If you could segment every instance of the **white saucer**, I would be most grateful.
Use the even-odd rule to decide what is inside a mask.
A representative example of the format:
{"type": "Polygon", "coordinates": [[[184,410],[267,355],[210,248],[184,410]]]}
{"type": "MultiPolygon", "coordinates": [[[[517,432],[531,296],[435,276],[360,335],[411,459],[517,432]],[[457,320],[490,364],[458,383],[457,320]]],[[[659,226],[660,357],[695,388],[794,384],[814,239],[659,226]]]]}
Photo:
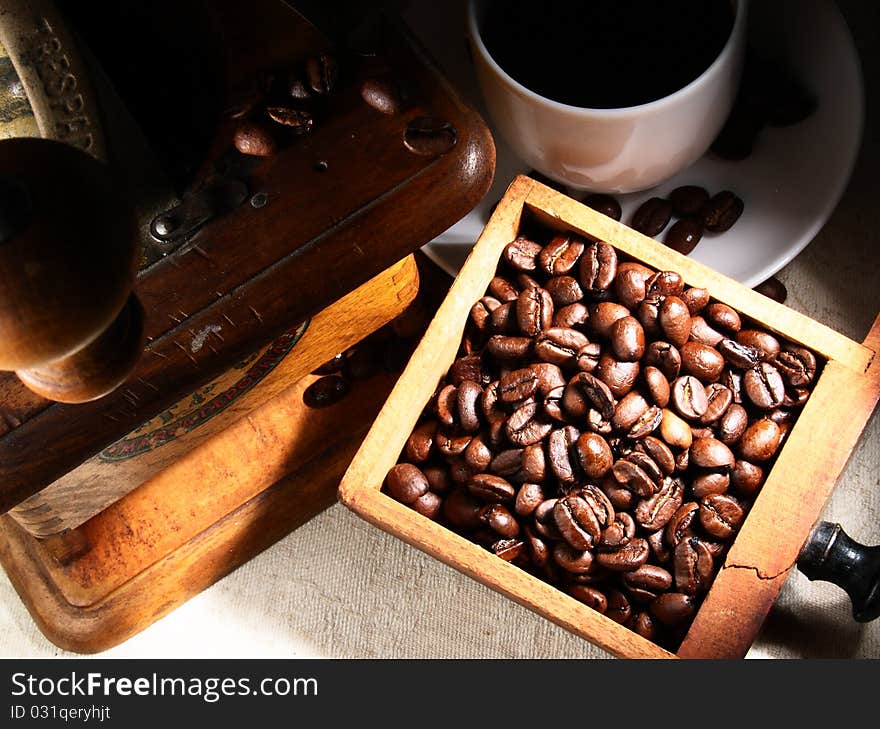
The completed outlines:
{"type": "MultiPolygon", "coordinates": [[[[864,105],[860,63],[849,31],[837,7],[829,0],[778,0],[772,3],[750,2],[751,36],[758,48],[770,42],[782,54],[795,74],[819,99],[818,110],[806,120],[790,127],[763,129],[749,158],[741,161],[725,161],[709,154],[667,182],[645,192],[616,196],[623,208],[622,222],[628,223],[636,207],[649,196],[663,196],[678,185],[697,184],[713,193],[728,188],[745,200],[745,211],[732,229],[717,236],[706,236],[691,253],[691,257],[749,286],[755,286],[781,269],[814,238],[836,206],[850,177],[860,144],[863,123],[864,105]]],[[[450,11],[448,3],[412,2],[404,16],[414,32],[459,91],[490,121],[482,102],[465,50],[462,16],[450,11]]],[[[452,275],[456,274],[486,223],[491,209],[516,174],[529,171],[496,133],[497,158],[496,175],[489,193],[472,212],[423,248],[426,255],[452,275]]]]}

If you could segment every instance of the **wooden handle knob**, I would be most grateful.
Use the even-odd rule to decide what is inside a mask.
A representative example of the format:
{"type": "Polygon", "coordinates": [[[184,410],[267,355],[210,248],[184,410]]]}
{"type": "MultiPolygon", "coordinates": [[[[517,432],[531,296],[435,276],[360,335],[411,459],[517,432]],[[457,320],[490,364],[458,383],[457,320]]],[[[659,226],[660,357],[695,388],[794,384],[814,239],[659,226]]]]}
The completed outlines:
{"type": "Polygon", "coordinates": [[[811,580],[819,580],[831,582],[844,589],[848,593],[852,603],[854,619],[859,622],[868,622],[880,616],[880,546],[868,547],[852,540],[839,525],[823,521],[816,525],[800,553],[797,564],[799,570],[811,580]]]}
{"type": "Polygon", "coordinates": [[[101,396],[124,380],[133,367],[141,347],[142,313],[138,304],[129,302],[136,262],[137,241],[135,221],[126,203],[119,195],[107,167],[76,148],[50,140],[23,138],[0,141],[0,369],[17,371],[22,381],[41,395],[66,402],[79,402],[101,396]]]}

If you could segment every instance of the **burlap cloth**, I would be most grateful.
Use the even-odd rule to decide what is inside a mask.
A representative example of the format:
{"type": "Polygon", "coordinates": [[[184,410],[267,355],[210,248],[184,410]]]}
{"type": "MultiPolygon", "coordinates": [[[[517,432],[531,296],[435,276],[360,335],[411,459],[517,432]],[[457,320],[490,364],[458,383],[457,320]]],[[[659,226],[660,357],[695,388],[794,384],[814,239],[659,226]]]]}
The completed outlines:
{"type": "MultiPolygon", "coordinates": [[[[152,626],[102,656],[195,657],[598,658],[610,655],[360,520],[338,504],[152,626]]],[[[876,49],[880,46],[880,18],[873,0],[841,2],[862,57],[866,92],[867,118],[860,158],[843,200],[816,239],[778,275],[789,289],[788,305],[861,342],[880,308],[880,201],[876,176],[880,159],[880,65],[876,49]]],[[[748,656],[755,658],[799,657],[880,658],[880,620],[863,626],[852,621],[848,595],[829,583],[812,583],[794,569],[748,656]]],[[[821,518],[841,523],[854,540],[880,545],[880,423],[875,415],[821,518]]],[[[33,657],[67,655],[42,637],[5,575],[0,572],[0,656],[33,657]]]]}

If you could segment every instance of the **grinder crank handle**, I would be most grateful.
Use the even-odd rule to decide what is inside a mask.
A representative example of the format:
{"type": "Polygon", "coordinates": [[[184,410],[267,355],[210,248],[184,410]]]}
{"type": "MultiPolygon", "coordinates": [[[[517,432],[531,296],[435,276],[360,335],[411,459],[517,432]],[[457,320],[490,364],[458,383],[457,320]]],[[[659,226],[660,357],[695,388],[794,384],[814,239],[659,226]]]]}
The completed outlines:
{"type": "Polygon", "coordinates": [[[832,582],[845,590],[851,599],[854,619],[859,622],[868,622],[880,616],[880,546],[869,547],[852,540],[838,524],[822,521],[813,528],[798,557],[797,567],[808,579],[832,582]]]}

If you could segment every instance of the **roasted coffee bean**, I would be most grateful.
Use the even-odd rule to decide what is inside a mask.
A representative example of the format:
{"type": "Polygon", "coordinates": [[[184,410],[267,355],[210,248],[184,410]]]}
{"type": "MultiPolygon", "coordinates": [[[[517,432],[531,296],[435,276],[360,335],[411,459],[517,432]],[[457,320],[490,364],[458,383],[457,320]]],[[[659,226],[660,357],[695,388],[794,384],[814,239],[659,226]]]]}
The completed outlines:
{"type": "Polygon", "coordinates": [[[584,551],[592,548],[600,539],[602,526],[588,503],[582,497],[571,495],[558,500],[554,508],[553,514],[555,523],[559,532],[568,544],[575,550],[584,551]]]}
{"type": "Polygon", "coordinates": [[[553,473],[563,487],[570,486],[576,482],[576,477],[572,461],[571,452],[572,447],[580,435],[579,431],[571,425],[551,431],[547,444],[547,459],[553,473]]]}
{"type": "Polygon", "coordinates": [[[684,492],[683,484],[680,479],[668,477],[664,479],[660,488],[656,493],[641,500],[637,503],[634,513],[635,520],[640,526],[649,531],[656,531],[664,527],[682,504],[684,492]]]}
{"type": "Polygon", "coordinates": [[[725,540],[733,536],[741,525],[745,515],[742,507],[735,498],[726,494],[707,496],[700,500],[700,508],[699,515],[701,524],[706,533],[718,539],[725,540]]]}
{"type": "Polygon", "coordinates": [[[463,458],[467,466],[475,473],[485,472],[489,467],[492,460],[492,453],[489,446],[481,435],[476,435],[468,445],[463,454],[463,458]]]}
{"type": "Polygon", "coordinates": [[[709,193],[705,188],[693,185],[688,185],[675,188],[669,193],[668,198],[671,204],[673,214],[678,217],[682,218],[696,215],[710,198],[709,193]]]}
{"type": "Polygon", "coordinates": [[[601,242],[588,242],[581,256],[579,267],[579,278],[583,289],[594,293],[606,291],[612,284],[617,274],[618,261],[615,249],[607,243],[601,242]]]}
{"type": "Polygon", "coordinates": [[[659,322],[667,341],[680,348],[688,341],[691,329],[691,317],[688,307],[681,298],[670,296],[665,298],[660,308],[659,317],[659,322]]]}
{"type": "Polygon", "coordinates": [[[742,405],[743,376],[741,372],[731,369],[725,369],[721,378],[721,383],[730,390],[733,396],[733,403],[742,405]]]}
{"type": "Polygon", "coordinates": [[[629,600],[620,590],[614,589],[605,590],[607,601],[607,606],[605,615],[620,624],[625,624],[630,620],[632,613],[631,605],[629,600]]]}
{"type": "Polygon", "coordinates": [[[697,524],[699,516],[699,504],[692,501],[683,504],[678,508],[672,517],[667,523],[664,529],[664,537],[668,545],[674,549],[684,539],[693,533],[693,529],[697,524]]]}
{"type": "Polygon", "coordinates": [[[458,403],[457,388],[453,385],[447,385],[441,389],[437,395],[435,403],[435,412],[440,423],[448,427],[452,427],[457,422],[458,408],[458,403]]]}
{"type": "Polygon", "coordinates": [[[718,422],[723,416],[733,402],[733,397],[731,391],[723,385],[718,383],[713,383],[706,388],[706,393],[708,401],[708,406],[706,410],[699,420],[700,425],[712,425],[718,422]]]}
{"type": "Polygon", "coordinates": [[[595,375],[607,385],[614,397],[622,397],[634,387],[640,372],[640,362],[626,362],[618,360],[606,351],[600,356],[598,364],[595,370],[595,375]]]}
{"type": "Polygon", "coordinates": [[[672,384],[672,391],[671,400],[674,408],[681,416],[689,420],[697,420],[708,410],[708,399],[704,386],[695,376],[683,375],[675,380],[672,384]]]}
{"type": "Polygon", "coordinates": [[[303,401],[309,408],[321,408],[333,405],[340,401],[349,392],[349,384],[345,379],[337,375],[329,375],[316,380],[307,387],[303,393],[303,401]]]}
{"type": "Polygon", "coordinates": [[[670,409],[664,409],[660,426],[660,434],[664,441],[671,447],[683,449],[686,451],[690,448],[693,438],[691,426],[670,409]]]}
{"type": "Polygon", "coordinates": [[[452,487],[451,479],[447,469],[440,465],[434,465],[426,464],[420,467],[428,481],[431,491],[441,494],[445,493],[452,487]]]}
{"type": "Polygon", "coordinates": [[[421,463],[427,460],[432,453],[434,438],[437,428],[436,422],[429,421],[418,425],[409,437],[405,449],[405,455],[408,460],[415,463],[421,463]]]}
{"type": "Polygon", "coordinates": [[[539,442],[552,430],[552,425],[537,415],[538,408],[536,402],[530,402],[518,408],[507,420],[505,426],[505,431],[510,442],[517,446],[524,447],[539,442]]]}
{"type": "Polygon", "coordinates": [[[654,482],[659,484],[665,475],[659,465],[647,454],[640,450],[634,450],[622,457],[623,459],[640,467],[654,482]]]}
{"type": "Polygon", "coordinates": [[[667,591],[672,587],[673,577],[666,569],[655,565],[645,564],[635,570],[625,573],[622,578],[623,584],[633,592],[639,591],[651,593],[650,600],[660,593],[667,591]]]}
{"type": "Polygon", "coordinates": [[[748,426],[748,415],[745,409],[739,404],[733,403],[728,408],[717,424],[718,438],[726,445],[730,446],[738,442],[748,426]]]}
{"type": "Polygon", "coordinates": [[[778,424],[769,419],[759,419],[748,426],[739,441],[739,450],[741,455],[745,460],[755,462],[764,462],[772,458],[779,449],[782,436],[782,432],[778,424]]]}
{"type": "Polygon", "coordinates": [[[577,368],[583,372],[593,372],[598,366],[601,355],[601,346],[597,343],[589,343],[580,349],[577,354],[575,361],[577,368]]]}
{"type": "Polygon", "coordinates": [[[611,471],[614,477],[620,485],[626,488],[638,496],[648,497],[654,494],[658,490],[658,486],[654,480],[639,466],[632,462],[624,459],[619,459],[613,465],[611,471]]]}
{"type": "Polygon", "coordinates": [[[519,333],[516,317],[516,305],[515,301],[508,301],[501,304],[492,311],[489,318],[489,324],[488,331],[494,334],[500,334],[515,335],[519,333]]]}
{"type": "Polygon", "coordinates": [[[539,568],[542,568],[548,565],[550,557],[550,548],[547,542],[529,526],[525,524],[524,528],[526,548],[530,559],[533,565],[539,568]]]}
{"type": "Polygon", "coordinates": [[[754,496],[763,484],[764,476],[763,468],[746,460],[737,460],[730,476],[731,486],[738,494],[748,497],[754,496]]]}
{"type": "Polygon", "coordinates": [[[643,356],[645,349],[645,333],[639,321],[630,315],[615,321],[610,330],[611,345],[616,358],[625,361],[637,361],[643,356]]]}
{"type": "Polygon", "coordinates": [[[332,358],[314,370],[311,374],[316,375],[329,375],[337,373],[342,369],[345,362],[345,357],[344,353],[338,353],[332,358]]]}
{"type": "Polygon", "coordinates": [[[683,293],[685,284],[681,275],[674,271],[659,271],[650,278],[646,284],[646,298],[653,298],[671,296],[676,296],[680,297],[683,293]]]}
{"type": "Polygon", "coordinates": [[[583,297],[583,292],[575,277],[564,275],[549,278],[545,283],[545,287],[550,295],[555,307],[560,308],[580,301],[583,297]]]}
{"type": "Polygon", "coordinates": [[[675,468],[674,456],[669,447],[664,442],[653,436],[645,436],[636,444],[636,450],[643,452],[648,455],[664,475],[671,475],[675,468]]]}
{"type": "Polygon", "coordinates": [[[650,344],[646,350],[644,361],[646,365],[654,366],[661,371],[667,380],[671,382],[677,378],[679,374],[681,365],[681,359],[679,350],[668,342],[660,341],[655,341],[650,344]]]}
{"type": "Polygon", "coordinates": [[[782,404],[785,396],[785,389],[783,379],[776,367],[766,362],[761,363],[744,374],[743,385],[746,395],[753,404],[761,409],[768,409],[777,407],[782,404]]]}
{"type": "Polygon", "coordinates": [[[662,420],[663,414],[662,409],[656,406],[650,406],[639,418],[627,432],[627,437],[634,440],[641,439],[658,428],[662,420]]]}
{"type": "Polygon", "coordinates": [[[580,435],[572,449],[574,457],[584,474],[591,479],[598,479],[605,475],[611,468],[613,464],[613,455],[606,439],[595,433],[589,432],[580,435]]]}
{"type": "Polygon", "coordinates": [[[500,306],[501,302],[492,296],[485,296],[472,306],[470,313],[470,320],[478,331],[483,332],[487,331],[490,325],[492,312],[500,306]]]}
{"type": "Polygon", "coordinates": [[[556,235],[543,249],[538,256],[538,266],[549,276],[559,276],[567,273],[575,267],[584,249],[584,241],[569,234],[556,235]]]}
{"type": "Polygon", "coordinates": [[[777,278],[771,277],[753,288],[755,291],[762,294],[767,297],[780,303],[784,303],[787,298],[787,290],[784,284],[777,278]]]}
{"type": "Polygon", "coordinates": [[[483,391],[482,387],[476,382],[469,380],[465,380],[458,386],[456,400],[458,417],[458,421],[465,432],[472,433],[479,431],[480,426],[480,420],[478,414],[478,402],[482,395],[483,391]]]}
{"type": "Polygon", "coordinates": [[[612,504],[603,491],[598,487],[592,484],[587,484],[578,492],[580,496],[587,504],[592,513],[594,514],[602,530],[614,523],[616,515],[612,504]]]}
{"type": "Polygon", "coordinates": [[[627,544],[635,535],[636,526],[634,521],[628,513],[624,512],[615,512],[615,520],[604,529],[598,545],[599,548],[608,551],[613,551],[627,544]]]}
{"type": "Polygon", "coordinates": [[[271,106],[266,109],[267,116],[273,121],[287,128],[288,131],[298,135],[306,134],[311,131],[314,125],[314,120],[311,114],[305,111],[281,106],[271,106]]]}
{"type": "Polygon", "coordinates": [[[508,562],[512,562],[524,552],[526,548],[525,542],[519,539],[504,538],[493,543],[490,548],[495,555],[508,562]]]}
{"type": "Polygon", "coordinates": [[[692,375],[705,384],[716,382],[720,377],[725,365],[724,358],[717,350],[709,346],[693,341],[688,341],[681,347],[682,371],[685,375],[692,375]]]}
{"type": "Polygon", "coordinates": [[[744,204],[742,200],[729,190],[725,190],[718,193],[705,203],[700,212],[699,217],[706,230],[715,233],[720,233],[729,230],[740,217],[744,209],[744,204]]]}
{"type": "Polygon", "coordinates": [[[727,305],[722,303],[713,303],[708,305],[705,311],[705,318],[711,325],[730,333],[737,333],[741,328],[742,323],[739,315],[734,309],[727,305]]]}
{"type": "Polygon", "coordinates": [[[411,464],[399,463],[392,467],[386,476],[385,485],[390,496],[398,501],[407,504],[411,504],[429,490],[429,485],[427,479],[420,469],[411,464]]]}
{"type": "Polygon", "coordinates": [[[711,437],[702,437],[694,440],[691,446],[690,463],[698,467],[714,469],[731,468],[735,460],[733,453],[723,442],[711,437]]]}
{"type": "Polygon", "coordinates": [[[793,388],[809,385],[814,380],[817,364],[815,356],[809,350],[789,344],[779,353],[774,361],[775,366],[780,372],[788,385],[793,388]]]}
{"type": "Polygon", "coordinates": [[[681,297],[686,304],[692,317],[698,315],[705,307],[708,303],[710,298],[707,290],[699,287],[690,287],[684,291],[681,297]]]}
{"type": "Polygon", "coordinates": [[[635,309],[645,298],[647,294],[647,284],[656,274],[655,270],[634,262],[618,263],[618,272],[615,281],[614,289],[621,304],[630,310],[635,309]]]}
{"type": "Polygon", "coordinates": [[[678,592],[668,592],[660,595],[649,604],[649,613],[662,624],[671,627],[679,626],[692,617],[696,610],[696,603],[694,597],[678,592]]]}
{"type": "Polygon", "coordinates": [[[278,148],[277,143],[273,135],[265,125],[252,121],[241,121],[235,130],[233,140],[235,148],[241,153],[252,156],[266,157],[275,154],[278,148]]]}
{"type": "Polygon", "coordinates": [[[636,317],[642,326],[647,339],[654,339],[662,336],[662,331],[659,321],[659,313],[662,297],[646,297],[639,305],[636,313],[636,317]]]}
{"type": "Polygon", "coordinates": [[[583,372],[573,377],[569,384],[573,386],[582,393],[593,407],[598,410],[604,419],[609,420],[614,416],[615,400],[611,390],[607,383],[591,373],[583,372]]]}
{"type": "Polygon", "coordinates": [[[480,500],[486,502],[512,502],[515,497],[515,488],[505,479],[492,474],[482,473],[473,476],[467,484],[467,488],[471,495],[480,500]]]}
{"type": "Polygon", "coordinates": [[[338,76],[338,65],[335,57],[328,53],[320,53],[307,59],[305,69],[306,79],[311,90],[320,95],[327,95],[334,89],[338,76]]]}
{"type": "Polygon", "coordinates": [[[528,337],[519,337],[500,335],[494,335],[487,340],[486,349],[491,355],[500,360],[516,360],[524,358],[530,352],[532,345],[532,339],[528,337]]]}
{"type": "Polygon", "coordinates": [[[586,306],[582,303],[578,302],[560,308],[555,311],[553,321],[553,327],[570,328],[580,327],[588,322],[589,312],[586,306]]]}
{"type": "Polygon", "coordinates": [[[574,584],[568,588],[569,594],[574,598],[600,613],[605,613],[607,606],[607,600],[604,594],[599,590],[589,585],[574,584]]]}
{"type": "Polygon", "coordinates": [[[524,483],[517,492],[515,503],[515,511],[518,516],[530,516],[545,499],[543,487],[539,484],[533,483],[524,483]]]}
{"type": "Polygon", "coordinates": [[[501,537],[508,538],[516,537],[520,531],[519,525],[515,518],[506,507],[501,504],[493,503],[485,506],[480,510],[479,515],[480,521],[485,524],[501,537]]]}
{"type": "Polygon", "coordinates": [[[456,456],[461,455],[470,443],[472,436],[467,434],[458,432],[454,430],[438,429],[435,439],[435,444],[440,453],[446,456],[456,456]]]}
{"type": "Polygon", "coordinates": [[[690,537],[679,542],[675,549],[674,559],[676,588],[679,592],[692,595],[707,590],[712,577],[714,564],[712,556],[708,548],[697,537],[690,537]]]}
{"type": "Polygon", "coordinates": [[[536,374],[538,383],[537,392],[541,397],[545,397],[552,391],[566,384],[566,380],[560,368],[555,364],[544,362],[537,362],[528,367],[536,374]]]}
{"type": "Polygon", "coordinates": [[[594,563],[594,558],[592,552],[588,550],[579,550],[572,547],[567,541],[560,541],[555,544],[553,548],[552,555],[555,563],[568,572],[576,574],[587,574],[592,571],[594,563]]]}
{"type": "Polygon", "coordinates": [[[537,266],[538,257],[543,249],[541,245],[534,241],[523,236],[519,236],[505,247],[502,255],[503,259],[512,267],[520,271],[534,271],[537,266]]]}
{"type": "Polygon", "coordinates": [[[631,630],[647,640],[654,641],[656,636],[657,631],[655,626],[654,619],[647,611],[641,611],[634,614],[626,624],[631,630]]]}
{"type": "Polygon", "coordinates": [[[651,366],[646,366],[643,371],[643,378],[647,386],[650,398],[658,407],[665,408],[669,401],[670,395],[670,388],[668,380],[658,368],[651,366]]]}
{"type": "Polygon", "coordinates": [[[588,323],[593,333],[598,337],[604,339],[608,339],[611,335],[611,331],[614,324],[617,320],[630,316],[630,311],[623,305],[613,302],[600,302],[589,307],[589,318],[588,323]]]}
{"type": "Polygon", "coordinates": [[[403,91],[400,84],[396,80],[386,77],[366,79],[361,85],[360,90],[361,97],[369,106],[386,115],[393,115],[399,113],[402,107],[403,99],[403,91]]]}
{"type": "Polygon", "coordinates": [[[526,480],[540,483],[545,480],[547,471],[546,466],[546,458],[541,443],[528,446],[523,449],[521,460],[522,472],[523,476],[526,480]]]}
{"type": "Polygon", "coordinates": [[[632,390],[617,403],[611,421],[613,428],[624,431],[629,430],[636,422],[649,408],[649,404],[643,396],[638,391],[632,390]]]}
{"type": "Polygon", "coordinates": [[[488,289],[491,295],[498,299],[501,303],[516,302],[519,296],[519,292],[511,282],[501,276],[496,276],[490,281],[488,289]]]}
{"type": "Polygon", "coordinates": [[[595,193],[589,195],[583,199],[583,203],[592,209],[617,221],[621,218],[622,212],[620,204],[614,197],[606,194],[595,193]]]}
{"type": "Polygon", "coordinates": [[[691,492],[694,498],[701,498],[708,495],[726,493],[730,484],[730,475],[726,472],[707,471],[694,475],[691,485],[691,492]]]}
{"type": "Polygon", "coordinates": [[[683,473],[688,470],[689,466],[689,462],[690,448],[681,451],[676,457],[676,472],[683,473]]]}
{"type": "Polygon", "coordinates": [[[450,368],[448,375],[449,381],[456,386],[460,386],[463,382],[468,381],[474,382],[482,386],[490,384],[491,379],[490,374],[482,357],[475,355],[468,355],[456,359],[450,368]]]}
{"type": "Polygon", "coordinates": [[[567,366],[573,364],[576,360],[578,353],[589,344],[587,337],[579,331],[573,329],[560,327],[552,327],[545,330],[536,340],[534,347],[535,355],[546,362],[561,366],[567,366]]]}
{"type": "Polygon", "coordinates": [[[672,214],[672,204],[667,200],[657,197],[652,197],[640,205],[634,214],[631,223],[632,228],[648,236],[653,237],[659,234],[667,226],[672,214]]]}
{"type": "Polygon", "coordinates": [[[432,520],[437,520],[441,512],[443,504],[443,499],[435,493],[428,491],[420,497],[410,504],[411,508],[423,516],[432,520]]]}
{"type": "Polygon", "coordinates": [[[446,120],[429,117],[419,117],[409,122],[405,130],[403,139],[405,147],[413,153],[422,156],[435,156],[444,154],[453,148],[457,141],[457,132],[454,126],[446,120]]]}
{"type": "Polygon", "coordinates": [[[674,223],[669,229],[663,239],[663,243],[671,249],[683,255],[687,255],[693,251],[702,238],[704,229],[702,224],[697,220],[690,218],[681,218],[674,223]]]}
{"type": "Polygon", "coordinates": [[[515,370],[504,377],[500,380],[499,391],[499,396],[502,402],[510,404],[521,402],[533,395],[537,391],[539,379],[537,374],[531,367],[515,370]]]}
{"type": "Polygon", "coordinates": [[[453,483],[460,485],[467,484],[472,477],[480,471],[474,469],[466,462],[462,456],[453,456],[446,459],[450,478],[453,483]]]}
{"type": "Polygon", "coordinates": [[[642,538],[635,538],[617,550],[609,552],[597,552],[596,557],[597,564],[614,572],[631,572],[645,564],[650,554],[650,548],[646,540],[642,538]]]}
{"type": "Polygon", "coordinates": [[[519,296],[516,303],[516,315],[519,328],[522,333],[529,337],[536,337],[544,330],[551,327],[554,309],[553,303],[549,293],[544,288],[534,288],[523,291],[519,296]]]}
{"type": "Polygon", "coordinates": [[[744,329],[736,334],[736,342],[747,345],[756,349],[761,353],[761,359],[765,361],[772,361],[779,353],[781,348],[778,340],[772,335],[767,332],[753,329],[744,329]]]}
{"type": "Polygon", "coordinates": [[[521,472],[522,466],[522,457],[523,449],[518,448],[504,450],[496,454],[492,459],[489,466],[489,470],[494,474],[509,480],[515,480],[521,472]]]}
{"type": "Polygon", "coordinates": [[[698,315],[691,318],[691,322],[690,341],[714,348],[724,339],[724,335],[710,326],[703,317],[698,315]]]}
{"type": "Polygon", "coordinates": [[[731,339],[725,338],[717,343],[717,350],[731,366],[743,369],[752,368],[761,360],[763,355],[761,350],[746,344],[743,344],[731,339]]]}

